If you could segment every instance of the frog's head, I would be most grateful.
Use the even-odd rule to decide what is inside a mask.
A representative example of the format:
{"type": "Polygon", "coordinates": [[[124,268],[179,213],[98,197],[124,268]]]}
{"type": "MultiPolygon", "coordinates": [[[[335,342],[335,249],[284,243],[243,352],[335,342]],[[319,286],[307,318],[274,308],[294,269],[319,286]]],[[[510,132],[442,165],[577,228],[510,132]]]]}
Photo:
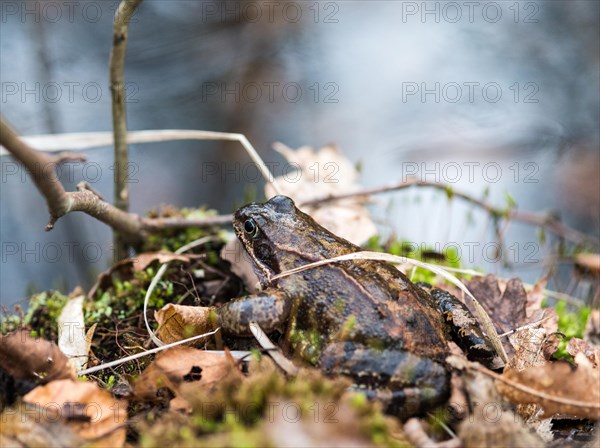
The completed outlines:
{"type": "Polygon", "coordinates": [[[318,224],[308,215],[297,209],[291,198],[284,196],[276,196],[264,203],[251,203],[239,209],[234,216],[233,225],[235,232],[245,249],[253,260],[256,272],[262,282],[281,272],[328,256],[337,255],[337,249],[350,243],[336,236],[318,224]]]}

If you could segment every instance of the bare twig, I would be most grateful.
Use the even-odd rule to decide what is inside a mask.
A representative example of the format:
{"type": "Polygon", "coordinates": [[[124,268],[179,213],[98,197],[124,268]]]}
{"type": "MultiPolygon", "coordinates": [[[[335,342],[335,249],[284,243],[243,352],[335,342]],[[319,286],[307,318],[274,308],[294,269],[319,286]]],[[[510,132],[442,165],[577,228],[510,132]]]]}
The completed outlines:
{"type": "Polygon", "coordinates": [[[33,149],[10,128],[4,121],[0,119],[0,144],[8,150],[30,173],[39,191],[46,199],[50,214],[50,218],[46,230],[52,230],[58,219],[71,212],[80,211],[96,218],[122,234],[126,241],[132,243],[142,241],[148,233],[170,228],[205,227],[220,225],[225,225],[231,222],[232,215],[220,215],[199,219],[167,218],[143,218],[133,213],[127,213],[113,206],[104,199],[101,194],[84,182],[78,183],[76,192],[66,192],[58,178],[55,169],[57,165],[68,160],[82,160],[86,157],[76,153],[60,153],[56,155],[52,155],[33,149]]]}
{"type": "Polygon", "coordinates": [[[600,247],[600,240],[596,237],[578,231],[562,223],[550,214],[542,214],[512,209],[501,209],[468,194],[455,190],[450,186],[446,184],[435,182],[423,181],[416,179],[410,179],[407,181],[394,183],[387,185],[359,190],[354,192],[330,195],[304,202],[300,206],[313,205],[325,202],[359,196],[364,196],[400,190],[415,187],[429,187],[444,191],[450,197],[458,197],[484,210],[497,219],[503,218],[515,220],[529,224],[544,227],[559,236],[578,244],[590,243],[600,247]]]}
{"type": "Polygon", "coordinates": [[[47,231],[52,229],[57,220],[68,213],[75,211],[82,211],[109,225],[125,235],[128,239],[133,241],[140,240],[142,236],[142,226],[138,216],[121,211],[105,201],[94,192],[90,191],[82,184],[78,185],[78,192],[66,192],[63,186],[57,177],[55,169],[58,162],[63,162],[67,159],[62,155],[55,157],[36,151],[21,140],[17,135],[4,121],[0,119],[0,143],[9,150],[14,157],[28,169],[39,191],[46,199],[50,215],[50,220],[46,227],[47,231]]]}
{"type": "Polygon", "coordinates": [[[178,229],[192,227],[207,227],[225,225],[230,224],[232,221],[233,215],[229,214],[223,215],[209,216],[202,218],[193,219],[181,218],[143,218],[143,228],[149,231],[156,231],[166,229],[178,229]]]}
{"type": "MultiPolygon", "coordinates": [[[[114,158],[115,170],[114,179],[115,191],[114,202],[116,207],[125,212],[129,210],[128,190],[127,186],[128,180],[128,154],[125,97],[124,64],[128,33],[129,20],[142,0],[122,0],[115,14],[113,33],[113,45],[111,50],[109,67],[110,73],[110,87],[112,99],[112,109],[114,144],[114,158]]],[[[120,259],[126,256],[127,248],[119,232],[115,232],[114,238],[115,258],[120,259]]]]}

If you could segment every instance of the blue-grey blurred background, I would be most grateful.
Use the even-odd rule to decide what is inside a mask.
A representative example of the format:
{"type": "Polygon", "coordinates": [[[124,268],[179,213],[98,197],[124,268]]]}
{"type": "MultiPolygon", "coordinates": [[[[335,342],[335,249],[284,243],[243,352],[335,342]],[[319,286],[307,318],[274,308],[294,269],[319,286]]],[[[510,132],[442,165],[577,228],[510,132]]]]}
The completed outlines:
{"type": "MultiPolygon", "coordinates": [[[[558,212],[566,224],[597,237],[600,223],[599,1],[445,2],[363,1],[245,2],[145,0],[132,19],[126,61],[128,129],[199,129],[245,133],[267,162],[283,162],[270,146],[278,140],[292,147],[337,143],[351,160],[362,164],[362,182],[369,187],[397,181],[411,173],[424,180],[441,181],[480,198],[489,189],[489,201],[503,208],[508,191],[521,210],[558,212]]],[[[1,1],[1,114],[23,135],[112,130],[108,69],[115,1],[1,1]]],[[[2,252],[0,296],[3,306],[23,302],[28,293],[53,287],[67,291],[80,284],[86,287],[109,265],[111,236],[107,227],[84,215],[73,214],[61,219],[52,233],[42,232],[48,217],[45,203],[26,174],[7,156],[3,156],[0,205],[2,252]]],[[[555,262],[555,239],[540,240],[535,227],[514,223],[503,229],[509,266],[493,261],[487,244],[496,241],[489,217],[477,209],[428,190],[410,190],[378,197],[371,211],[382,228],[418,244],[457,244],[463,251],[462,263],[533,282],[555,262]]],[[[208,205],[226,214],[239,205],[250,180],[219,170],[219,175],[207,175],[207,163],[225,163],[228,170],[249,160],[237,144],[198,141],[132,145],[130,159],[134,164],[130,194],[132,211],[140,213],[164,203],[186,206],[208,205]]],[[[112,148],[86,150],[90,163],[71,165],[61,178],[69,191],[82,179],[112,199],[112,148]]],[[[585,297],[591,291],[579,288],[568,260],[552,287],[585,297]]],[[[258,194],[263,184],[253,183],[258,194]]]]}

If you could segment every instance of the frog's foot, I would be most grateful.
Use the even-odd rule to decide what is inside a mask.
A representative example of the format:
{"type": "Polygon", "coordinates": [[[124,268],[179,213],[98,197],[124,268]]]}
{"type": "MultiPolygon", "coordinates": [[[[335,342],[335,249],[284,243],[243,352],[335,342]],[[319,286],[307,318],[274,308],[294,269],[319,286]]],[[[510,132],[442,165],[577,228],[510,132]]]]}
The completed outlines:
{"type": "Polygon", "coordinates": [[[431,296],[439,310],[443,314],[446,326],[452,339],[465,353],[468,359],[479,362],[491,369],[496,369],[503,364],[491,343],[478,324],[477,320],[466,306],[457,298],[448,292],[440,289],[432,289],[430,292],[431,296]]]}
{"type": "Polygon", "coordinates": [[[349,342],[337,342],[327,346],[320,359],[321,368],[329,375],[340,374],[349,376],[356,381],[356,389],[364,392],[368,398],[381,400],[387,413],[395,415],[403,419],[422,413],[444,403],[448,399],[450,391],[449,386],[450,374],[444,366],[436,361],[401,350],[379,350],[349,342]]]}

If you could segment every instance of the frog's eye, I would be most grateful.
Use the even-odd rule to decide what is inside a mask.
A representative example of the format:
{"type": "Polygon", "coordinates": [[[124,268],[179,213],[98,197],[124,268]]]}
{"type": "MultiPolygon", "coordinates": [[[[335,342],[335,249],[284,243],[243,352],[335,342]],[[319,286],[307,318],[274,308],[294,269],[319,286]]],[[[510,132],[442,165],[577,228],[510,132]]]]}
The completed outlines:
{"type": "Polygon", "coordinates": [[[256,238],[258,236],[259,230],[259,229],[254,220],[250,218],[246,220],[244,224],[244,228],[245,232],[252,236],[252,238],[256,238]]]}

